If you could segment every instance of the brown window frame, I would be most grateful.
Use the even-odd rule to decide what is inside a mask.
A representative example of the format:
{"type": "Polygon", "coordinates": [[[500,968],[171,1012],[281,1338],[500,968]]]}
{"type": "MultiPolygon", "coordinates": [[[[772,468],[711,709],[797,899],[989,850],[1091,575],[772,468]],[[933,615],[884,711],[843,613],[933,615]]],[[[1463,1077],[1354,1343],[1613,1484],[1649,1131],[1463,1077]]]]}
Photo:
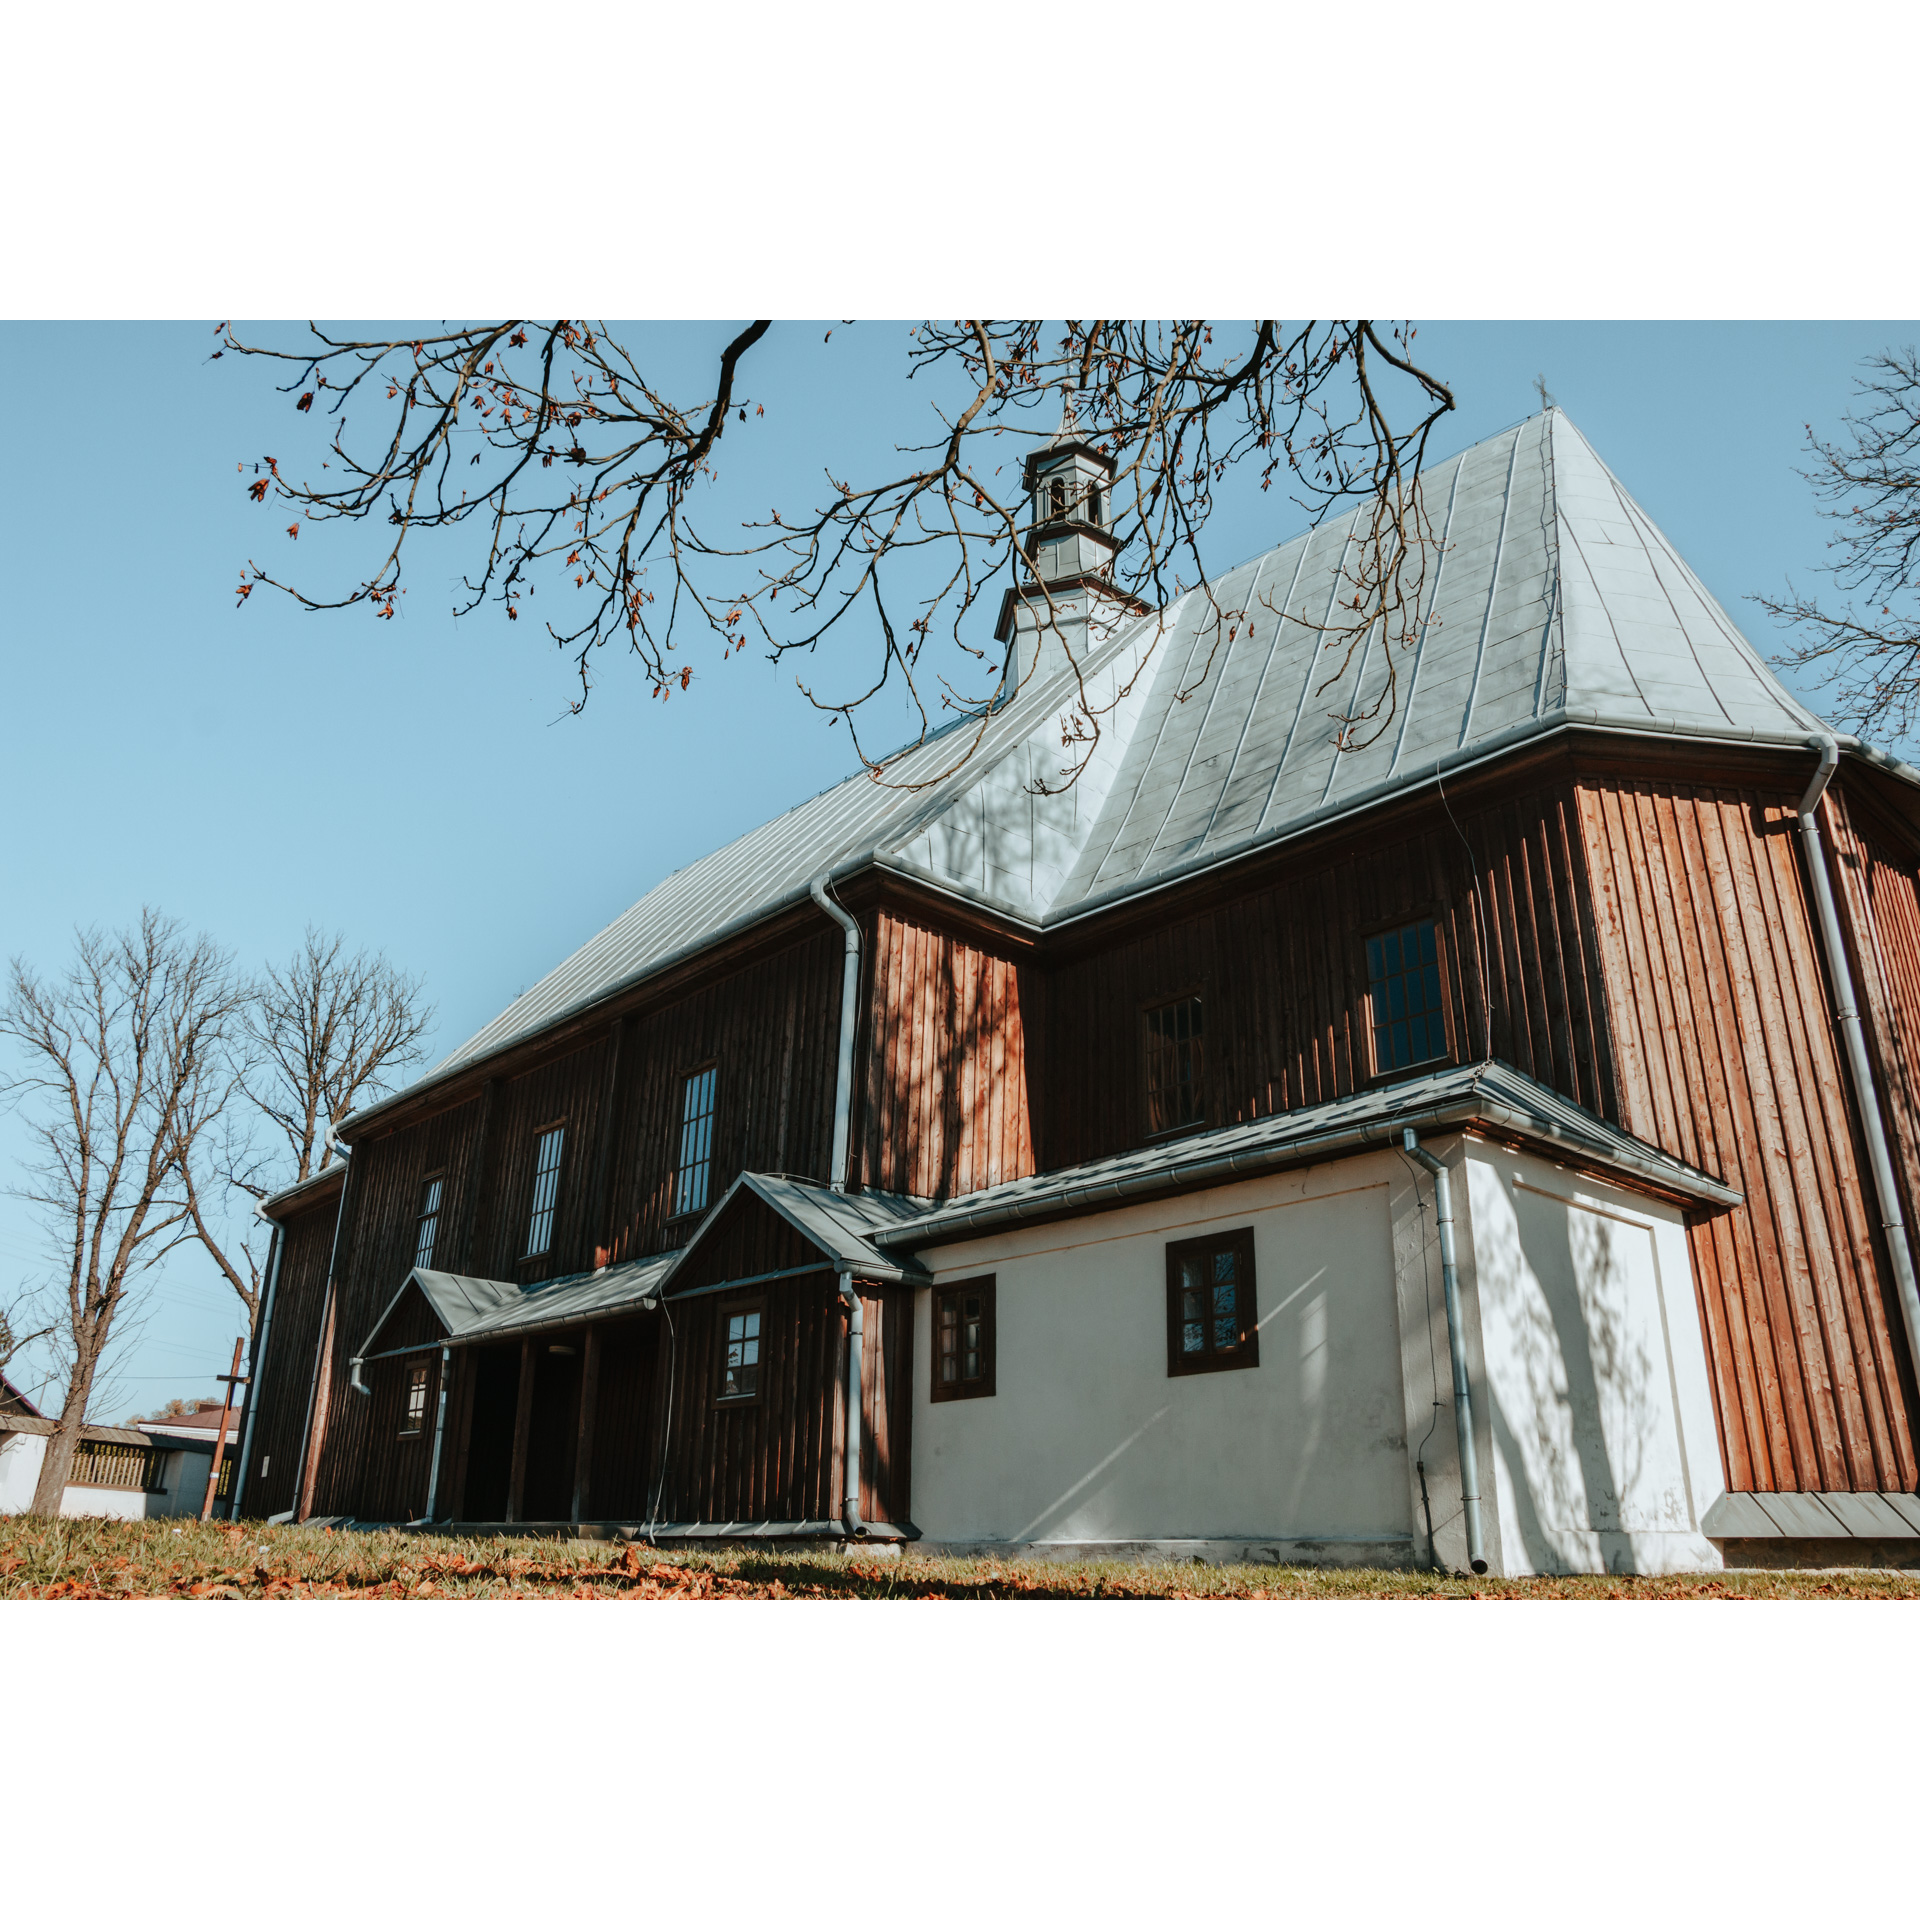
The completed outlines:
{"type": "Polygon", "coordinates": [[[1253,1228],[1242,1228],[1166,1243],[1167,1308],[1167,1356],[1169,1377],[1213,1373],[1259,1366],[1258,1307],[1253,1228]],[[1201,1257],[1210,1260],[1223,1249],[1236,1254],[1236,1324],[1243,1329],[1232,1349],[1216,1349],[1213,1313],[1203,1315],[1207,1346],[1198,1354],[1188,1352],[1181,1337],[1185,1323],[1180,1266],[1183,1259],[1201,1257]]]}
{"type": "Polygon", "coordinates": [[[930,1373],[930,1398],[936,1403],[996,1396],[997,1386],[997,1338],[996,1275],[991,1274],[942,1283],[932,1288],[932,1327],[930,1373]],[[941,1379],[941,1312],[944,1301],[969,1294],[983,1295],[980,1315],[982,1370],[979,1380],[957,1379],[949,1384],[941,1379]]]}
{"type": "Polygon", "coordinates": [[[401,1422],[397,1437],[404,1440],[419,1439],[425,1435],[432,1396],[432,1369],[430,1363],[408,1364],[404,1377],[401,1410],[401,1422]],[[410,1425],[412,1388],[416,1374],[421,1382],[421,1411],[419,1425],[410,1425]]]}
{"type": "Polygon", "coordinates": [[[1360,930],[1358,959],[1362,1021],[1370,1080],[1385,1081],[1430,1072],[1457,1059],[1450,1001],[1450,970],[1447,943],[1443,935],[1444,915],[1437,905],[1415,910],[1410,918],[1399,918],[1360,930]],[[1372,942],[1428,926],[1433,929],[1439,1004],[1441,1050],[1403,1064],[1381,1063],[1369,950],[1372,942]]]}
{"type": "Polygon", "coordinates": [[[741,1299],[722,1299],[716,1302],[715,1322],[717,1361],[714,1403],[718,1409],[761,1404],[765,1396],[767,1361],[767,1324],[766,1295],[751,1295],[741,1299]],[[731,1317],[750,1312],[760,1315],[759,1328],[755,1336],[760,1352],[754,1363],[755,1377],[752,1392],[728,1395],[724,1390],[727,1373],[728,1324],[731,1317]]]}
{"type": "Polygon", "coordinates": [[[1146,1138],[1159,1139],[1209,1127],[1206,1074],[1207,1052],[1206,993],[1198,987],[1142,1004],[1139,1009],[1140,1062],[1143,1126],[1146,1138]],[[1190,1002],[1200,1010],[1199,1033],[1187,1043],[1197,1047],[1198,1057],[1193,1090],[1196,1112],[1189,1118],[1157,1126],[1154,1105],[1153,1072],[1154,1035],[1150,1024],[1154,1015],[1190,1002]]]}

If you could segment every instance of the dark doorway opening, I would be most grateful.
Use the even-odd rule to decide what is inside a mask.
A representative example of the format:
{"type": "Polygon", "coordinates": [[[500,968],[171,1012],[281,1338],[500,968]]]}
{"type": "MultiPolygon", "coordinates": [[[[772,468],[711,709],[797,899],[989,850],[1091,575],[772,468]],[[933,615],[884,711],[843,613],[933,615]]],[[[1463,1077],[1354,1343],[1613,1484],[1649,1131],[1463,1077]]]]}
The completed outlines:
{"type": "Polygon", "coordinates": [[[474,1355],[475,1379],[463,1519],[500,1522],[506,1518],[520,1367],[520,1348],[516,1346],[479,1348],[474,1355]]]}
{"type": "Polygon", "coordinates": [[[580,1361],[577,1342],[547,1342],[536,1338],[533,1345],[535,1372],[524,1493],[524,1518],[530,1521],[565,1521],[571,1518],[580,1385],[580,1361]]]}

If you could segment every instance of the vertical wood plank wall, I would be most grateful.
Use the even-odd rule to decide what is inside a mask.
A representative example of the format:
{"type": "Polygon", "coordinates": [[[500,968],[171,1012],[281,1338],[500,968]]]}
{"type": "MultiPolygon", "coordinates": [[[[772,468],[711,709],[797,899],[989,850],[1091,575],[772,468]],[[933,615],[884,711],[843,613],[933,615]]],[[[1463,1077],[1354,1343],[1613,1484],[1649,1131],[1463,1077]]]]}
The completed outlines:
{"type": "Polygon", "coordinates": [[[1745,1192],[1744,1206],[1691,1220],[1689,1236],[1729,1486],[1737,1490],[1903,1490],[1915,1484],[1911,1390],[1903,1387],[1887,1277],[1863,1202],[1866,1183],[1831,1014],[1829,985],[1799,863],[1792,795],[1774,790],[1621,777],[1588,779],[1579,790],[1580,825],[1588,844],[1620,1085],[1621,1125],[1745,1192]]]}
{"type": "Polygon", "coordinates": [[[858,1181],[878,1189],[945,1199],[1030,1174],[1036,1169],[1029,1107],[1028,1010],[1035,993],[1035,970],[982,950],[950,933],[883,909],[867,932],[869,990],[862,1037],[861,1113],[856,1118],[858,1181]]]}
{"type": "Polygon", "coordinates": [[[1172,902],[1150,925],[1055,965],[1047,982],[1045,1167],[1058,1167],[1127,1150],[1147,1139],[1141,1056],[1142,1012],[1157,1001],[1198,992],[1205,1001],[1205,1120],[1220,1127],[1342,1097],[1372,1083],[1364,952],[1366,934],[1431,915],[1439,921],[1453,1058],[1467,1061],[1491,1053],[1611,1120],[1618,1118],[1604,999],[1573,787],[1566,781],[1475,805],[1456,799],[1457,825],[1437,799],[1337,851],[1300,859],[1184,913],[1172,902]]]}
{"type": "Polygon", "coordinates": [[[293,1509],[297,1493],[296,1482],[339,1196],[337,1184],[329,1198],[290,1215],[283,1226],[284,1241],[266,1344],[255,1389],[254,1436],[238,1510],[244,1517],[259,1518],[293,1509]]]}

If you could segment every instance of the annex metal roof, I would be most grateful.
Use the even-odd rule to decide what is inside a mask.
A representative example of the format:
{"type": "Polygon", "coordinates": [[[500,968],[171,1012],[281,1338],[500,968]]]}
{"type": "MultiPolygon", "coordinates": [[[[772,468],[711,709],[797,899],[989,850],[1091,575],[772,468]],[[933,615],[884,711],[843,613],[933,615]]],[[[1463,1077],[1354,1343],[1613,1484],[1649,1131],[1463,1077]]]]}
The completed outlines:
{"type": "Polygon", "coordinates": [[[964,1195],[874,1235],[878,1245],[902,1250],[1001,1231],[1072,1211],[1123,1205],[1399,1142],[1404,1128],[1453,1130],[1476,1122],[1526,1139],[1682,1202],[1740,1205],[1741,1193],[1597,1118],[1556,1092],[1499,1061],[1445,1068],[1431,1075],[1231,1127],[1218,1129],[964,1195]]]}
{"type": "Polygon", "coordinates": [[[880,784],[862,772],[669,877],[432,1070],[428,1082],[457,1072],[803,899],[813,877],[879,863],[1041,929],[1305,830],[1556,728],[1575,725],[1800,745],[1821,725],[1787,690],[1564,414],[1551,408],[1437,466],[1422,482],[1437,548],[1424,561],[1418,642],[1398,655],[1399,689],[1391,723],[1363,751],[1339,751],[1335,715],[1371,702],[1384,680],[1378,643],[1332,686],[1321,632],[1362,521],[1358,510],[1279,547],[1157,613],[1127,617],[1094,648],[1083,668],[1096,707],[1131,678],[1079,780],[1057,795],[1032,790],[1061,772],[1061,723],[1076,694],[1070,671],[1025,688],[975,735],[958,724],[894,759],[880,784]],[[1236,617],[1236,638],[1218,645],[1218,608],[1236,617]]]}
{"type": "Polygon", "coordinates": [[[670,1253],[623,1263],[590,1273],[569,1275],[527,1285],[417,1268],[409,1274],[360,1346],[356,1359],[381,1359],[380,1334],[410,1289],[419,1291],[440,1321],[448,1343],[458,1345],[537,1332],[633,1310],[657,1294],[679,1255],[670,1253]]]}
{"type": "Polygon", "coordinates": [[[815,1245],[829,1261],[862,1279],[925,1281],[929,1276],[909,1255],[890,1253],[878,1244],[879,1232],[925,1216],[934,1204],[926,1200],[880,1192],[839,1193],[813,1183],[780,1176],[749,1172],[739,1175],[678,1256],[687,1260],[726,1215],[730,1206],[743,1190],[757,1197],[815,1245]]]}

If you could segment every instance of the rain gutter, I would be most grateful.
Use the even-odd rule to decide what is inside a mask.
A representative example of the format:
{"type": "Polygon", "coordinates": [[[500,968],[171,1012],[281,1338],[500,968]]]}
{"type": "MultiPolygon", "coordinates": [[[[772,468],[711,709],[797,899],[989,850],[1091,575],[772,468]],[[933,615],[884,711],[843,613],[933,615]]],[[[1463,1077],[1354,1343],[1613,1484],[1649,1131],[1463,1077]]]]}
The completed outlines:
{"type": "Polygon", "coordinates": [[[1798,825],[1833,990],[1836,1024],[1840,1033],[1862,1125],[1881,1223],[1912,1360],[1920,1374],[1920,1300],[1899,1183],[1895,1173],[1856,997],[1853,976],[1835,901],[1819,823],[1820,804],[1836,766],[1841,743],[1835,736],[1816,736],[1802,743],[1817,748],[1821,759],[1798,807],[1798,825]]]}

